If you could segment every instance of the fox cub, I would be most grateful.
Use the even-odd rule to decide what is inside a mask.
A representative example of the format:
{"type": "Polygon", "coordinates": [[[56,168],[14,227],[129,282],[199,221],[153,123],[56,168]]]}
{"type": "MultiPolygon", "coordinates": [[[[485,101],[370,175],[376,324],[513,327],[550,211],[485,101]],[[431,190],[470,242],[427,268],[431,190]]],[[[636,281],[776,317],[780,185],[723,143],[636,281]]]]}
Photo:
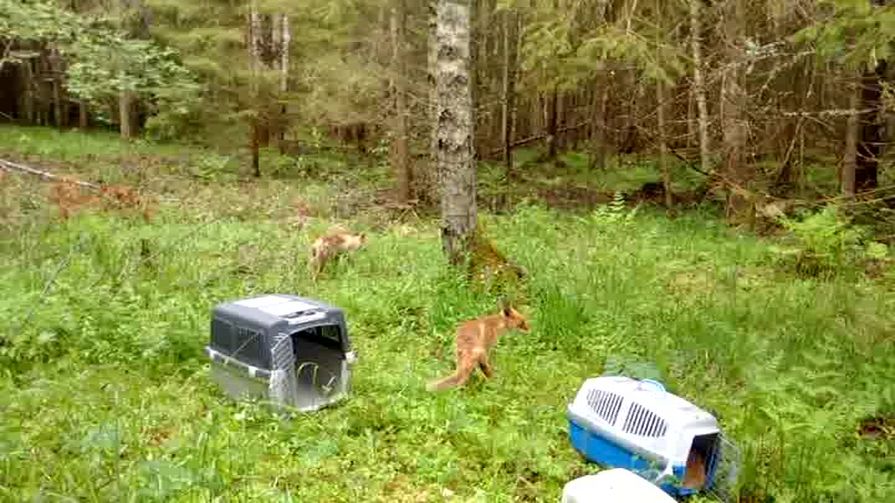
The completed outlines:
{"type": "Polygon", "coordinates": [[[443,390],[451,387],[464,385],[478,366],[481,370],[488,379],[493,376],[493,370],[488,358],[488,353],[502,334],[509,330],[517,329],[524,332],[528,332],[530,328],[526,318],[511,306],[505,305],[500,313],[463,322],[456,329],[456,353],[457,367],[454,374],[441,380],[430,383],[427,387],[429,391],[443,390]]]}
{"type": "Polygon", "coordinates": [[[316,278],[329,260],[340,254],[355,251],[364,246],[367,242],[367,237],[365,233],[356,234],[341,229],[322,236],[315,240],[311,248],[311,259],[308,264],[313,276],[316,278]]]}

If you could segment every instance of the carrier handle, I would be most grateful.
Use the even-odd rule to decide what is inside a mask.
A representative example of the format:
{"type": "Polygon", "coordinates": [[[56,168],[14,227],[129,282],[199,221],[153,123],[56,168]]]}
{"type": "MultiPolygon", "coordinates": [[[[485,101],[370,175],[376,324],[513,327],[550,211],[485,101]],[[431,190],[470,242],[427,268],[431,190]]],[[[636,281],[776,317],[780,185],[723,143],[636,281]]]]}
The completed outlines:
{"type": "Polygon", "coordinates": [[[651,379],[642,379],[640,382],[639,388],[642,388],[644,384],[651,385],[663,392],[667,391],[665,387],[661,382],[651,379]]]}

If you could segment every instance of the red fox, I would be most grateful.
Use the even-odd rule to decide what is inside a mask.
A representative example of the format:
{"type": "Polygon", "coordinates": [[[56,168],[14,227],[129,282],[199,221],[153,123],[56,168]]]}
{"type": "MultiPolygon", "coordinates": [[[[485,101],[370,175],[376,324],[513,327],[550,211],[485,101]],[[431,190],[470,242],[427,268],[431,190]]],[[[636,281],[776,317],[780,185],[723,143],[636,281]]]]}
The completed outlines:
{"type": "Polygon", "coordinates": [[[692,450],[689,455],[686,466],[685,476],[682,484],[683,488],[700,489],[705,485],[706,479],[706,470],[705,461],[702,455],[697,450],[692,450]]]}
{"type": "Polygon", "coordinates": [[[427,387],[429,391],[443,390],[451,387],[464,385],[476,368],[480,368],[485,376],[489,379],[493,374],[493,369],[488,359],[488,353],[503,333],[509,330],[516,329],[527,333],[530,329],[529,324],[524,316],[509,305],[505,305],[500,313],[463,322],[456,329],[456,352],[457,368],[454,374],[441,380],[430,383],[427,387]]]}
{"type": "Polygon", "coordinates": [[[356,234],[343,230],[339,230],[320,237],[313,243],[311,251],[311,259],[309,263],[309,267],[312,273],[315,278],[320,273],[327,262],[339,254],[357,250],[366,244],[367,238],[365,233],[356,234]]]}

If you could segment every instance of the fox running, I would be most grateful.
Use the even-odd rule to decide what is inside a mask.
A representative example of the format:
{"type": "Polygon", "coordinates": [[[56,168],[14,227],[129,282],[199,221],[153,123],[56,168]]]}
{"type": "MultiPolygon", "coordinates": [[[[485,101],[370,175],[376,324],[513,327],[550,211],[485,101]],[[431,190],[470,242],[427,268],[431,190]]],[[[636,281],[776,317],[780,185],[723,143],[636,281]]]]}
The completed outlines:
{"type": "Polygon", "coordinates": [[[484,375],[489,379],[493,374],[493,369],[488,358],[488,353],[502,334],[509,330],[517,329],[527,333],[530,328],[526,318],[520,313],[509,305],[505,305],[500,313],[464,322],[459,325],[456,332],[456,353],[457,367],[454,374],[438,381],[430,383],[427,387],[429,391],[436,391],[464,385],[477,367],[481,369],[484,375]]]}
{"type": "Polygon", "coordinates": [[[311,259],[308,264],[315,279],[320,274],[328,261],[340,254],[358,250],[367,243],[367,237],[365,233],[357,234],[342,230],[338,230],[327,234],[318,238],[313,244],[311,250],[311,259]]]}

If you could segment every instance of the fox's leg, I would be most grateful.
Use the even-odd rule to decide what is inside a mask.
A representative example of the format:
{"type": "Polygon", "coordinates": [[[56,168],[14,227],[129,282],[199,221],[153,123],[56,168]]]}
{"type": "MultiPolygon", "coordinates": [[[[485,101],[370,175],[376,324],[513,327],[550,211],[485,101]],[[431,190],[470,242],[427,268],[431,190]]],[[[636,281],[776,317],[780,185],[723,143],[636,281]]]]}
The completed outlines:
{"type": "Polygon", "coordinates": [[[482,371],[487,378],[493,378],[494,370],[490,363],[487,352],[480,357],[479,362],[479,366],[482,371]]]}
{"type": "Polygon", "coordinates": [[[458,367],[455,376],[454,384],[457,386],[463,386],[468,380],[475,369],[476,364],[475,361],[467,357],[467,358],[458,362],[458,367]]]}
{"type": "Polygon", "coordinates": [[[320,251],[313,257],[312,264],[312,272],[313,278],[315,282],[322,272],[326,264],[330,257],[330,254],[325,251],[320,251]]]}

